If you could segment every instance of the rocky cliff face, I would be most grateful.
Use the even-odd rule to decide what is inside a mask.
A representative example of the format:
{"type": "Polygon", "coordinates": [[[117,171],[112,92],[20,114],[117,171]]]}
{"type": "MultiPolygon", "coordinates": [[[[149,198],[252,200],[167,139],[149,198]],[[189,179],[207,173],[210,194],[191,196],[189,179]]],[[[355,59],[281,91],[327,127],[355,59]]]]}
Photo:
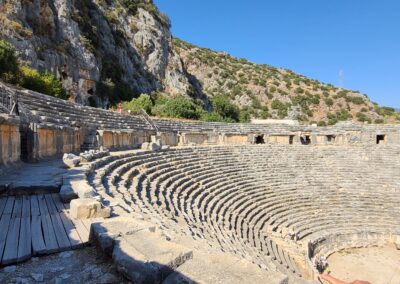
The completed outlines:
{"type": "Polygon", "coordinates": [[[53,0],[42,0],[22,1],[6,0],[0,7],[0,22],[4,28],[0,32],[2,37],[12,43],[20,54],[21,59],[34,68],[42,71],[47,70],[53,73],[62,80],[65,88],[73,94],[73,98],[76,102],[104,107],[108,105],[111,99],[114,103],[120,99],[130,99],[133,95],[161,90],[171,94],[185,95],[191,91],[191,85],[185,73],[179,57],[172,49],[168,20],[159,13],[151,1],[53,0]],[[129,1],[131,6],[125,6],[129,1]]]}

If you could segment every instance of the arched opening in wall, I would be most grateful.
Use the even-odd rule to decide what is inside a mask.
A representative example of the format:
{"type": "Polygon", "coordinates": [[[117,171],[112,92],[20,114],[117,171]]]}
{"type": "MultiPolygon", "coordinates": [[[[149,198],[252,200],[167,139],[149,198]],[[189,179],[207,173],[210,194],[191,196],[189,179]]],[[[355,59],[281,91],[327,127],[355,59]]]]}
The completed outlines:
{"type": "Polygon", "coordinates": [[[289,144],[292,145],[294,141],[294,135],[290,135],[289,138],[289,144]]]}
{"type": "Polygon", "coordinates": [[[376,138],[376,144],[382,144],[386,143],[386,135],[377,135],[376,138]]]}
{"type": "Polygon", "coordinates": [[[309,145],[311,144],[311,140],[310,135],[303,135],[305,136],[301,136],[300,139],[302,145],[309,145]]]}
{"type": "Polygon", "coordinates": [[[334,135],[327,135],[326,138],[327,142],[330,143],[334,143],[336,138],[336,136],[334,135]]]}
{"type": "Polygon", "coordinates": [[[259,135],[255,136],[255,144],[265,144],[264,137],[264,135],[259,135]]]}
{"type": "Polygon", "coordinates": [[[88,100],[89,106],[93,107],[97,107],[97,103],[94,97],[92,97],[92,96],[88,98],[88,100]]]}

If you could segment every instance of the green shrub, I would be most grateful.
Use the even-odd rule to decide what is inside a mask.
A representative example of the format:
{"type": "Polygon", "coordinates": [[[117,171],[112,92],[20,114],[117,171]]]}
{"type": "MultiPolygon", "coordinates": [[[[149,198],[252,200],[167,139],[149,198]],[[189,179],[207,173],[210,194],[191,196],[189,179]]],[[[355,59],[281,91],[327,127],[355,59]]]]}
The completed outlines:
{"type": "Polygon", "coordinates": [[[285,104],[278,100],[279,99],[274,99],[271,104],[272,109],[280,110],[283,109],[287,109],[285,104]]]}
{"type": "Polygon", "coordinates": [[[325,126],[328,124],[324,121],[319,121],[317,124],[317,126],[323,127],[321,126],[325,126]]]}
{"type": "Polygon", "coordinates": [[[69,97],[65,90],[63,89],[62,82],[53,75],[47,72],[40,73],[34,69],[30,68],[26,66],[21,67],[22,81],[21,85],[26,88],[45,94],[63,99],[67,99],[69,97]]]}
{"type": "Polygon", "coordinates": [[[16,80],[18,76],[19,66],[18,56],[17,55],[12,45],[5,41],[0,39],[0,78],[4,80],[5,81],[10,82],[16,80]]]}
{"type": "Polygon", "coordinates": [[[328,121],[328,125],[334,125],[339,121],[335,118],[330,118],[328,121]]]}
{"type": "Polygon", "coordinates": [[[187,98],[180,96],[173,98],[166,98],[162,100],[157,101],[155,106],[152,110],[152,113],[159,116],[164,117],[186,118],[189,119],[199,119],[202,114],[201,108],[194,103],[194,102],[187,98]],[[162,101],[162,104],[159,103],[162,101]]]}
{"type": "Polygon", "coordinates": [[[324,100],[326,105],[329,107],[333,106],[334,102],[332,98],[326,97],[328,98],[324,98],[326,99],[324,100]]]}
{"type": "Polygon", "coordinates": [[[245,107],[244,108],[240,110],[239,117],[239,122],[243,123],[247,123],[250,122],[251,118],[251,110],[250,112],[249,108],[245,107]]]}
{"type": "Polygon", "coordinates": [[[259,116],[260,116],[261,119],[267,119],[271,117],[271,114],[266,110],[262,110],[259,116]]]}
{"type": "Polygon", "coordinates": [[[341,109],[341,110],[336,112],[336,118],[340,121],[345,121],[350,119],[351,118],[352,118],[351,114],[346,110],[345,109],[341,109]]]}
{"type": "Polygon", "coordinates": [[[123,105],[123,109],[126,110],[130,110],[136,112],[140,111],[141,109],[145,110],[148,114],[151,114],[153,103],[149,95],[145,94],[141,94],[139,97],[128,102],[124,102],[123,105]]]}
{"type": "Polygon", "coordinates": [[[216,95],[211,99],[213,111],[217,113],[225,120],[237,122],[239,121],[239,112],[240,112],[238,107],[231,103],[228,97],[221,95],[216,95]]]}
{"type": "Polygon", "coordinates": [[[359,111],[356,115],[358,121],[362,122],[366,122],[371,123],[371,119],[367,117],[364,113],[360,112],[359,111]]]}
{"type": "Polygon", "coordinates": [[[356,97],[348,96],[345,98],[346,102],[350,102],[357,105],[365,104],[364,98],[360,97],[356,97]]]}
{"type": "Polygon", "coordinates": [[[395,113],[395,109],[391,107],[387,107],[383,106],[384,107],[376,107],[376,109],[378,113],[379,114],[385,116],[391,116],[395,113]]]}
{"type": "Polygon", "coordinates": [[[224,120],[218,113],[214,112],[205,112],[201,115],[200,120],[208,122],[223,122],[224,120]]]}
{"type": "Polygon", "coordinates": [[[382,119],[376,119],[374,122],[374,123],[379,124],[383,124],[384,122],[384,120],[382,119]]]}
{"type": "Polygon", "coordinates": [[[296,88],[294,92],[298,94],[300,94],[304,93],[304,91],[301,87],[297,87],[299,88],[296,88]]]}
{"type": "Polygon", "coordinates": [[[286,117],[287,117],[288,113],[287,109],[282,109],[278,110],[278,117],[282,119],[286,117]]]}

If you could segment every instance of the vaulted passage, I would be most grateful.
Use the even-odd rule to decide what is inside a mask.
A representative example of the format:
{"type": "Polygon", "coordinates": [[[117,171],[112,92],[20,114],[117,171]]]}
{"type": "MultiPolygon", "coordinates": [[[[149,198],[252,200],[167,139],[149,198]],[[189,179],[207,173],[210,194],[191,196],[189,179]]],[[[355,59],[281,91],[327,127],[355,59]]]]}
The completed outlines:
{"type": "Polygon", "coordinates": [[[309,135],[304,135],[306,136],[301,136],[300,139],[302,145],[310,145],[311,143],[311,139],[309,135]]]}
{"type": "Polygon", "coordinates": [[[386,141],[386,135],[377,135],[376,140],[376,144],[384,144],[386,141]]]}
{"type": "Polygon", "coordinates": [[[265,144],[264,137],[264,135],[257,135],[255,138],[255,144],[265,144]]]}

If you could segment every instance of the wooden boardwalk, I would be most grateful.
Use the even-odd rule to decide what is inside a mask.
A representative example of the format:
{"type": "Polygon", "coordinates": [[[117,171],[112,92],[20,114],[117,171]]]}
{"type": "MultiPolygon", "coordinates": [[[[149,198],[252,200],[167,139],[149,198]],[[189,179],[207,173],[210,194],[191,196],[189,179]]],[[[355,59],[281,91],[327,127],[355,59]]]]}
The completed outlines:
{"type": "Polygon", "coordinates": [[[58,194],[43,194],[41,195],[32,195],[0,197],[0,261],[1,265],[6,265],[27,260],[32,256],[47,254],[58,252],[81,247],[88,242],[91,223],[99,219],[76,220],[69,218],[69,204],[64,204],[61,202],[58,194]]]}

